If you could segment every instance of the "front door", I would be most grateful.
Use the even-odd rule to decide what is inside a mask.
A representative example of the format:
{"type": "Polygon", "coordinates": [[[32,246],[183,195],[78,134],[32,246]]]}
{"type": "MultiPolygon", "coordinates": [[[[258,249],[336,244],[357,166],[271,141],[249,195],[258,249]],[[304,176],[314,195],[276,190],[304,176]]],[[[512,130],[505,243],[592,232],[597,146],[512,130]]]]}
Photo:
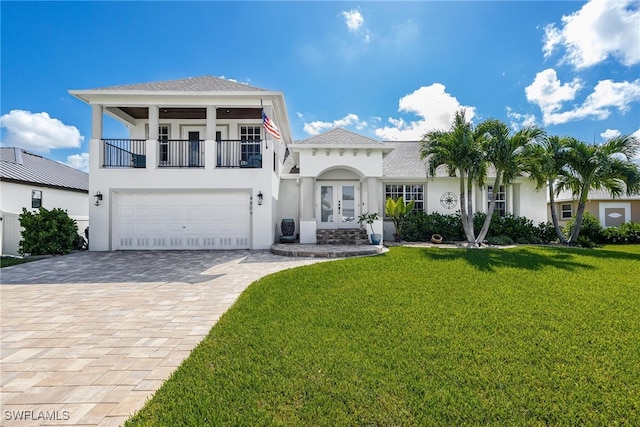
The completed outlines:
{"type": "Polygon", "coordinates": [[[189,131],[188,134],[189,147],[188,148],[188,155],[189,167],[198,167],[202,165],[200,157],[201,153],[200,146],[200,133],[197,131],[189,131]]]}
{"type": "Polygon", "coordinates": [[[359,182],[335,182],[333,183],[319,183],[317,186],[317,194],[316,196],[318,201],[316,213],[317,223],[318,228],[358,228],[359,204],[359,182]]]}

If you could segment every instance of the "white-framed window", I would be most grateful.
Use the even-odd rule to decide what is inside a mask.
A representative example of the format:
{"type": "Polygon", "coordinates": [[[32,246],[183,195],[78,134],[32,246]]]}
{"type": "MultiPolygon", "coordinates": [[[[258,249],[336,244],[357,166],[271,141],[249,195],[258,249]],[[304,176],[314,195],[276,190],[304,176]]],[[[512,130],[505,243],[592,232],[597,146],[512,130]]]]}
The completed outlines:
{"type": "Polygon", "coordinates": [[[402,196],[406,204],[411,200],[415,200],[414,211],[424,211],[424,184],[389,184],[385,186],[385,195],[384,200],[386,201],[389,197],[395,200],[402,196]]]}
{"type": "Polygon", "coordinates": [[[40,190],[32,190],[32,208],[38,208],[42,207],[42,191],[40,190]]]}
{"type": "Polygon", "coordinates": [[[240,128],[240,137],[241,141],[261,141],[261,126],[257,125],[241,125],[240,128]]]}
{"type": "Polygon", "coordinates": [[[250,167],[262,167],[261,144],[261,125],[240,125],[240,132],[241,162],[250,167]]]}
{"type": "Polygon", "coordinates": [[[566,219],[571,219],[572,215],[572,205],[570,204],[561,204],[560,211],[560,215],[561,219],[565,220],[566,219]]]}
{"type": "MultiPolygon", "coordinates": [[[[494,213],[498,213],[499,217],[504,217],[506,214],[506,192],[504,186],[500,186],[497,194],[496,201],[496,205],[494,213]]],[[[487,189],[488,194],[487,197],[487,209],[489,205],[493,196],[493,186],[488,186],[487,189]]]]}

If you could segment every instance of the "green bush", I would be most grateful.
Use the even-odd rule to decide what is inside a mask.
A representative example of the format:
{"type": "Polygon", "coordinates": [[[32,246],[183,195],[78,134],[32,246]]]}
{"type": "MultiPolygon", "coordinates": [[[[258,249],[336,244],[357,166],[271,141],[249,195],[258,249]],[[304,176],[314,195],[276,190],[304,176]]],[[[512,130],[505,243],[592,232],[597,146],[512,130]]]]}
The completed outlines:
{"type": "MultiPolygon", "coordinates": [[[[580,237],[585,237],[593,243],[598,244],[604,243],[604,230],[597,218],[586,210],[584,213],[583,220],[579,235],[577,244],[580,245],[580,237]]],[[[571,236],[575,223],[575,215],[566,224],[563,229],[563,233],[567,239],[571,236]]]]}
{"type": "MultiPolygon", "coordinates": [[[[557,239],[552,223],[540,223],[537,227],[528,218],[509,215],[501,217],[496,214],[492,220],[487,236],[487,241],[492,244],[510,244],[514,243],[531,244],[546,243],[557,239]],[[504,243],[492,243],[495,238],[504,243]]],[[[459,213],[448,215],[437,213],[426,214],[425,212],[416,212],[407,217],[403,226],[404,238],[408,241],[428,241],[432,234],[441,234],[445,241],[463,241],[465,237],[459,213]]],[[[477,233],[481,228],[486,217],[485,213],[478,212],[474,216],[474,228],[477,233]]]]}
{"type": "Polygon", "coordinates": [[[445,241],[451,241],[464,240],[464,234],[460,217],[459,215],[445,215],[438,213],[432,213],[430,214],[420,211],[412,214],[406,217],[403,226],[404,238],[408,241],[428,241],[433,234],[440,234],[445,241]]]}
{"type": "Polygon", "coordinates": [[[633,244],[640,243],[640,223],[629,222],[621,225],[622,226],[608,228],[603,231],[603,237],[606,243],[629,244],[633,244]]]}
{"type": "Polygon", "coordinates": [[[38,212],[29,212],[24,207],[22,213],[19,217],[20,224],[23,228],[22,235],[22,239],[19,243],[19,253],[23,255],[27,254],[32,255],[53,255],[66,254],[71,252],[78,235],[76,221],[70,218],[65,210],[57,208],[50,210],[41,207],[38,212]]]}
{"type": "Polygon", "coordinates": [[[514,243],[512,239],[508,236],[488,236],[486,240],[490,245],[494,245],[503,246],[510,245],[514,243]]]}

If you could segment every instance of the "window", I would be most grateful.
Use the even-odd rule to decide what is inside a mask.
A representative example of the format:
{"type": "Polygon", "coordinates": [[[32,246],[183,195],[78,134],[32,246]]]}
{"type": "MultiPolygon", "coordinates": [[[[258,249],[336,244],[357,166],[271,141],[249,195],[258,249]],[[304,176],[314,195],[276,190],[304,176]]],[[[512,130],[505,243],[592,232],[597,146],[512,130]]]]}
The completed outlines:
{"type": "Polygon", "coordinates": [[[257,168],[262,166],[261,147],[261,126],[257,125],[252,125],[250,126],[241,126],[240,129],[241,165],[257,168]]]}
{"type": "Polygon", "coordinates": [[[395,200],[402,196],[406,204],[413,199],[415,202],[414,211],[424,211],[424,184],[411,184],[407,185],[401,184],[385,185],[385,202],[389,197],[395,200]]]}
{"type": "Polygon", "coordinates": [[[159,150],[159,156],[160,162],[169,162],[169,148],[168,144],[169,134],[169,126],[165,125],[161,125],[158,132],[159,150]]]}
{"type": "Polygon", "coordinates": [[[42,191],[38,190],[32,190],[32,208],[38,208],[42,207],[42,191]]]}
{"type": "MultiPolygon", "coordinates": [[[[494,213],[498,213],[499,217],[504,217],[506,214],[506,194],[504,186],[500,186],[497,194],[496,201],[496,205],[494,213]]],[[[488,196],[487,207],[488,207],[493,196],[493,186],[488,186],[488,196]]]]}
{"type": "Polygon", "coordinates": [[[561,219],[571,219],[572,215],[572,205],[570,204],[562,204],[561,207],[561,219]]]}

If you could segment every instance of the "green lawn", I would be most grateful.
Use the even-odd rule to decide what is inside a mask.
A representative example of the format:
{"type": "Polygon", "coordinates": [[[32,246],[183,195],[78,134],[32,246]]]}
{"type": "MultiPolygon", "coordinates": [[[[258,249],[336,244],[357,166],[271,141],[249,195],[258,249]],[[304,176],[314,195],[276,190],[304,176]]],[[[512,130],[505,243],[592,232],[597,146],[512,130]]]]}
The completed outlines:
{"type": "Polygon", "coordinates": [[[6,257],[0,257],[0,268],[7,267],[24,263],[31,262],[37,260],[37,258],[26,258],[6,257]]]}
{"type": "Polygon", "coordinates": [[[341,260],[285,271],[263,278],[249,287],[204,340],[128,425],[170,426],[187,425],[307,425],[330,426],[363,425],[640,425],[640,246],[610,246],[597,250],[530,247],[478,250],[394,247],[383,256],[341,260]]]}

